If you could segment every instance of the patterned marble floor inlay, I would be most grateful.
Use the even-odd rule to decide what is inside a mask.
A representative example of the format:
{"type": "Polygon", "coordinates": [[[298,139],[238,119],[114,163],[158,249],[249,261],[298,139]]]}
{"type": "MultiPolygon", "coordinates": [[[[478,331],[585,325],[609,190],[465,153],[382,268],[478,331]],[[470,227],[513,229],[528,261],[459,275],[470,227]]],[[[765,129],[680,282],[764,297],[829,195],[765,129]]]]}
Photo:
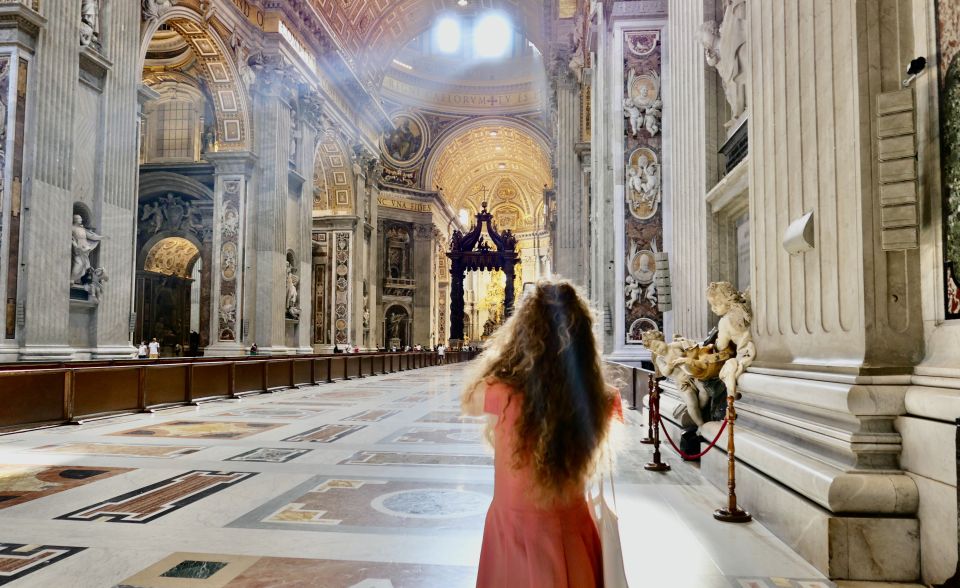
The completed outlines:
{"type": "Polygon", "coordinates": [[[388,410],[374,409],[372,410],[366,410],[341,419],[343,421],[379,422],[396,415],[401,412],[398,410],[388,410]]]}
{"type": "Polygon", "coordinates": [[[293,442],[303,442],[332,443],[342,438],[365,428],[365,425],[349,425],[327,424],[287,438],[282,441],[293,442]]]}
{"type": "Polygon", "coordinates": [[[196,453],[204,447],[188,446],[112,444],[106,443],[64,443],[66,444],[46,445],[32,449],[32,451],[47,453],[82,455],[98,455],[114,457],[163,458],[174,458],[196,453]]]}
{"type": "Polygon", "coordinates": [[[277,419],[288,419],[295,420],[311,418],[328,411],[322,409],[290,408],[291,409],[260,407],[251,407],[247,408],[239,408],[221,413],[217,413],[210,416],[219,417],[264,418],[277,419]]]}
{"type": "Polygon", "coordinates": [[[0,543],[0,586],[3,586],[84,550],[84,547],[77,547],[46,545],[31,545],[8,543],[0,543]]]}
{"type": "Polygon", "coordinates": [[[361,451],[338,463],[340,465],[360,465],[373,466],[394,465],[398,466],[409,465],[419,466],[426,465],[451,466],[493,466],[492,456],[480,455],[433,454],[374,451],[361,451]]]}
{"type": "Polygon", "coordinates": [[[55,518],[63,520],[123,522],[143,524],[164,516],[249,478],[257,474],[248,472],[224,472],[195,470],[144,487],[55,518]]]}
{"type": "Polygon", "coordinates": [[[301,558],[259,557],[220,554],[174,553],[139,573],[126,579],[119,585],[123,588],[172,588],[176,586],[203,588],[261,588],[279,586],[292,587],[353,588],[467,588],[475,585],[476,571],[473,567],[458,566],[306,559],[301,558]],[[174,578],[183,579],[178,584],[174,578]]]}
{"type": "Polygon", "coordinates": [[[459,484],[381,479],[342,479],[326,478],[311,480],[231,523],[231,527],[308,530],[319,531],[356,531],[394,528],[435,530],[473,528],[481,526],[492,497],[491,486],[472,484],[459,484]]]}
{"type": "Polygon", "coordinates": [[[447,445],[480,444],[483,440],[482,430],[477,428],[456,428],[429,426],[417,426],[404,429],[393,434],[382,441],[384,443],[415,444],[434,444],[447,445]]]}
{"type": "Polygon", "coordinates": [[[61,492],[69,489],[130,471],[126,468],[99,468],[79,466],[13,465],[0,465],[0,510],[61,492]]]}
{"type": "Polygon", "coordinates": [[[257,448],[257,449],[240,454],[226,459],[225,461],[261,462],[274,463],[286,463],[311,451],[308,449],[266,448],[257,448]]]}
{"type": "Polygon", "coordinates": [[[484,422],[484,419],[479,417],[471,417],[463,416],[460,411],[454,410],[440,410],[430,412],[418,419],[417,422],[436,423],[475,423],[479,424],[484,422]]]}
{"type": "Polygon", "coordinates": [[[271,423],[244,422],[190,421],[174,421],[169,423],[160,424],[113,433],[116,436],[170,437],[179,438],[220,439],[232,440],[244,438],[286,425],[271,423]]]}
{"type": "MultiPolygon", "coordinates": [[[[0,435],[0,588],[190,588],[441,588],[474,586],[486,511],[493,495],[493,456],[483,439],[485,418],[461,418],[458,397],[468,366],[456,365],[338,382],[142,414],[123,415],[79,425],[0,435]]],[[[645,433],[646,415],[628,411],[616,473],[622,535],[631,585],[670,588],[836,588],[756,521],[743,527],[717,523],[711,516],[726,494],[705,481],[699,470],[667,449],[662,458],[674,467],[668,474],[644,471],[653,449],[637,442],[645,433]]]]}

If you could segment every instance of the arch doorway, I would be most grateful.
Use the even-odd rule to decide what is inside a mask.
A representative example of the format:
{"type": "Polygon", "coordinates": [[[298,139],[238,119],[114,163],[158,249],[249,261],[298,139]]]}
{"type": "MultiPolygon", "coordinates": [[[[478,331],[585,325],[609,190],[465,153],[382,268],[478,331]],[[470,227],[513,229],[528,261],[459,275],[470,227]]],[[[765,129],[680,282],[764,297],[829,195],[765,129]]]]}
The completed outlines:
{"type": "Polygon", "coordinates": [[[191,239],[181,236],[168,236],[150,240],[141,251],[136,279],[136,316],[135,341],[157,339],[161,346],[161,354],[166,356],[177,355],[199,354],[200,338],[200,319],[202,262],[199,244],[191,239]]]}

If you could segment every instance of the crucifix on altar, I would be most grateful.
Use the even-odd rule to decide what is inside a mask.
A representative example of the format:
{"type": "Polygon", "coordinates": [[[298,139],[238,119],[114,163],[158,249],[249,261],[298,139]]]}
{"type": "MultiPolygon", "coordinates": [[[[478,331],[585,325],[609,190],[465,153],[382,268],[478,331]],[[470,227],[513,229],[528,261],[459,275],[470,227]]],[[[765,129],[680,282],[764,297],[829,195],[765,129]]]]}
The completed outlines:
{"type": "Polygon", "coordinates": [[[481,211],[475,216],[476,220],[470,231],[464,235],[460,230],[454,230],[451,238],[450,249],[446,256],[451,260],[450,269],[451,276],[450,347],[454,350],[460,349],[464,341],[464,279],[467,271],[501,271],[505,274],[504,295],[504,316],[508,317],[512,314],[515,297],[515,267],[520,261],[516,238],[509,229],[502,232],[497,231],[492,214],[487,211],[488,202],[484,198],[481,211]],[[494,246],[493,249],[484,238],[484,231],[494,246]]]}

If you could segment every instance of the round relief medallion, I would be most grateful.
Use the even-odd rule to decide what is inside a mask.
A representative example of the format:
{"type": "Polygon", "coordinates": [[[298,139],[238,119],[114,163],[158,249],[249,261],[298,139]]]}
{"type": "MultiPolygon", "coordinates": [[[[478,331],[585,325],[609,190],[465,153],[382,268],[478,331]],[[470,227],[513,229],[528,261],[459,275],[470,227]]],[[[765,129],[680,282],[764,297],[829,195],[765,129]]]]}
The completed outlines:
{"type": "Polygon", "coordinates": [[[345,320],[341,319],[338,319],[335,324],[337,329],[345,329],[347,325],[345,320]]]}
{"type": "Polygon", "coordinates": [[[656,270],[656,263],[654,253],[649,250],[638,250],[629,260],[629,273],[642,285],[647,285],[653,282],[656,270]]]}
{"type": "Polygon", "coordinates": [[[459,518],[482,515],[486,512],[491,500],[490,496],[477,492],[455,489],[426,488],[395,492],[382,495],[371,501],[371,507],[381,513],[404,518],[437,519],[459,518]]]}
{"type": "Polygon", "coordinates": [[[421,158],[429,142],[425,123],[421,118],[411,113],[398,113],[391,118],[396,128],[381,137],[381,151],[389,162],[398,167],[408,167],[421,158]]]}

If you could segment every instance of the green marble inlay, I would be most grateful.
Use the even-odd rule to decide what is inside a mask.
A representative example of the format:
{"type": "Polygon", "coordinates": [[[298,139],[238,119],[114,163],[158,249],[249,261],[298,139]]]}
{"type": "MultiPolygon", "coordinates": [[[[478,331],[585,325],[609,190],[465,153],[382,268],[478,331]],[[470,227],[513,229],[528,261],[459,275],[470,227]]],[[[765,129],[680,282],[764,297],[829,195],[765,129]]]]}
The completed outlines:
{"type": "Polygon", "coordinates": [[[185,560],[160,575],[163,577],[205,579],[209,578],[228,564],[224,562],[185,560]]]}

